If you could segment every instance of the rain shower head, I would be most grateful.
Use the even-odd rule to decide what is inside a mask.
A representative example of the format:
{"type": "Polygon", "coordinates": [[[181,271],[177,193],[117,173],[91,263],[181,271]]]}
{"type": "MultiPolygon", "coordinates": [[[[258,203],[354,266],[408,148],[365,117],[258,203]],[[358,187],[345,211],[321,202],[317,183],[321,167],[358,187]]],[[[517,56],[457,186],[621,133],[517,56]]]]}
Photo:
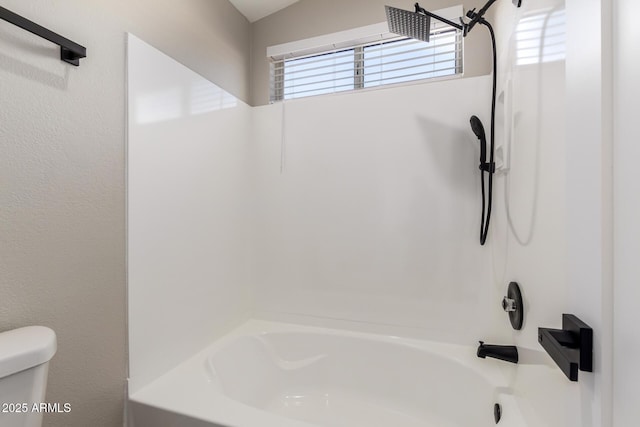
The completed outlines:
{"type": "Polygon", "coordinates": [[[389,6],[385,6],[388,24],[390,32],[429,43],[430,29],[430,16],[421,13],[408,11],[389,6]]]}
{"type": "Polygon", "coordinates": [[[388,24],[390,32],[429,43],[431,27],[431,19],[433,18],[459,30],[463,30],[463,26],[427,11],[420,6],[418,2],[415,5],[415,12],[408,11],[389,6],[385,6],[388,24]]]}

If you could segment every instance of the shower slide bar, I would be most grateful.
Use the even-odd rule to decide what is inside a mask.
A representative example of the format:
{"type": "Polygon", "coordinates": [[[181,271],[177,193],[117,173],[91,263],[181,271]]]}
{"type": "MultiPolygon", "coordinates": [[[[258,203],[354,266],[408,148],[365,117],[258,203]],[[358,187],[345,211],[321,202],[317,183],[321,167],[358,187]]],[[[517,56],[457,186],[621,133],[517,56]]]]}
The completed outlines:
{"type": "Polygon", "coordinates": [[[53,43],[60,46],[60,60],[79,67],[79,60],[86,57],[86,48],[60,35],[25,18],[7,9],[0,7],[0,19],[1,19],[32,33],[53,43]]]}

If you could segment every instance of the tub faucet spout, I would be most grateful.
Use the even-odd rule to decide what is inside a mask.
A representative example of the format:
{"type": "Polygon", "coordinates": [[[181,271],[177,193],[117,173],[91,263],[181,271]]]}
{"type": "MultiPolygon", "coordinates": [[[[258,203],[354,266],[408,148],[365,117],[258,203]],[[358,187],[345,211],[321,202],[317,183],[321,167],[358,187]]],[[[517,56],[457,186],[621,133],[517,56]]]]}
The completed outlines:
{"type": "Polygon", "coordinates": [[[505,361],[512,363],[518,363],[518,352],[517,347],[513,346],[489,345],[485,344],[481,340],[477,352],[477,356],[483,359],[487,357],[493,358],[505,361]]]}

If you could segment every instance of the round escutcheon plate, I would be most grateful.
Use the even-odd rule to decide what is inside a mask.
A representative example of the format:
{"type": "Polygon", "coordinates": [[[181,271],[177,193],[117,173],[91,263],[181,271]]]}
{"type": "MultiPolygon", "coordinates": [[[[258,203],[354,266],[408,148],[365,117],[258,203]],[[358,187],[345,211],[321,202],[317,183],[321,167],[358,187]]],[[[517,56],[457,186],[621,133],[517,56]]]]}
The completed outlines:
{"type": "Polygon", "coordinates": [[[519,285],[515,282],[511,282],[508,287],[507,298],[515,302],[515,310],[508,312],[510,321],[513,329],[517,330],[521,330],[523,325],[524,317],[524,311],[523,300],[519,285]]]}

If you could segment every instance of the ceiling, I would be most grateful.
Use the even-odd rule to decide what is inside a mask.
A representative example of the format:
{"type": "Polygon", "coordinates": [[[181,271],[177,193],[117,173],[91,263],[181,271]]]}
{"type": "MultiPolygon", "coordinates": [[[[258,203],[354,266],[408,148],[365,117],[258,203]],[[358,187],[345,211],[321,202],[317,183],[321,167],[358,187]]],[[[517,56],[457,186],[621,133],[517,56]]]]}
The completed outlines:
{"type": "Polygon", "coordinates": [[[300,0],[229,0],[250,22],[254,22],[262,18],[278,11],[284,8],[299,1],[300,0]]]}

